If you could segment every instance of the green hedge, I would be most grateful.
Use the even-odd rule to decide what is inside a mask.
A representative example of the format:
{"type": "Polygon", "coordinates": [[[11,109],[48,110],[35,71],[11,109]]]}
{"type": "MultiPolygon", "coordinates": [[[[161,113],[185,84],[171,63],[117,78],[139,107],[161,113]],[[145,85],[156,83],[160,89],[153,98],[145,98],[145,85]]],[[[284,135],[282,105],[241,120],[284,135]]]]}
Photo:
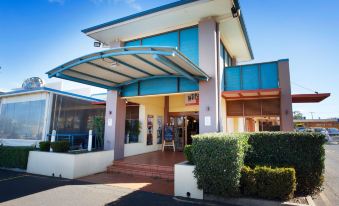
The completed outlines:
{"type": "Polygon", "coordinates": [[[194,135],[192,145],[192,153],[194,157],[194,162],[196,166],[194,172],[194,174],[197,179],[198,187],[203,189],[206,193],[231,196],[239,193],[240,172],[243,165],[244,156],[247,142],[247,135],[243,134],[231,135],[219,133],[213,133],[209,134],[194,135]]]}
{"type": "Polygon", "coordinates": [[[49,141],[43,141],[39,142],[39,147],[40,151],[50,151],[50,145],[51,145],[49,141]]]}
{"type": "Polygon", "coordinates": [[[320,188],[323,182],[324,163],[325,155],[324,147],[323,146],[325,142],[325,135],[314,133],[298,133],[292,132],[288,133],[284,132],[264,132],[260,133],[249,133],[249,138],[248,142],[251,148],[246,152],[245,164],[254,167],[258,165],[276,167],[290,167],[295,168],[297,180],[297,194],[310,194],[316,191],[320,188]]]}
{"type": "Polygon", "coordinates": [[[28,160],[29,151],[31,151],[35,149],[34,147],[16,147],[4,146],[0,146],[0,167],[11,168],[15,168],[26,169],[28,160]]]}
{"type": "Polygon", "coordinates": [[[190,164],[194,164],[194,161],[192,151],[192,145],[186,145],[184,148],[184,152],[183,150],[186,159],[189,163],[190,164]]]}
{"type": "Polygon", "coordinates": [[[280,168],[260,167],[256,167],[254,170],[249,167],[243,167],[241,174],[242,174],[241,179],[241,189],[243,194],[247,196],[254,196],[262,198],[271,199],[279,199],[284,200],[292,198],[296,189],[296,174],[294,168],[280,168]]]}
{"type": "Polygon", "coordinates": [[[51,142],[51,147],[54,153],[55,152],[64,153],[68,152],[70,145],[68,141],[54,141],[56,142],[51,142]]]}

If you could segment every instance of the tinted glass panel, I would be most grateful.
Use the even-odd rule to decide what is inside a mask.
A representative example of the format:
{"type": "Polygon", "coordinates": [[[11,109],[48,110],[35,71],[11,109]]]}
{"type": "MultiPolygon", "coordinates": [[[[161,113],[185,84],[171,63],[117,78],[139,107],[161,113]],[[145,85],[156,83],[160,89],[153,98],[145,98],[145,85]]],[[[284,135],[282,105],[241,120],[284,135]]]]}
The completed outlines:
{"type": "Polygon", "coordinates": [[[3,104],[1,108],[0,123],[0,138],[9,139],[27,139],[38,140],[42,138],[43,122],[45,114],[45,100],[41,100],[37,101],[33,101],[13,103],[3,104]]]}
{"type": "Polygon", "coordinates": [[[199,65],[199,59],[198,55],[199,51],[198,44],[198,28],[196,27],[191,28],[185,29],[180,31],[180,51],[194,63],[197,65],[199,65]]]}

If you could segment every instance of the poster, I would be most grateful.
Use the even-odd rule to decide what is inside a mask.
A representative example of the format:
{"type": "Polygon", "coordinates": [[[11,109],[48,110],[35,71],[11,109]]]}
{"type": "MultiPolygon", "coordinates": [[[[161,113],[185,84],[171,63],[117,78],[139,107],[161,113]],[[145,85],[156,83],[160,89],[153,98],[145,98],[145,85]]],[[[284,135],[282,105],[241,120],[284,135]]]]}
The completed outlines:
{"type": "Polygon", "coordinates": [[[153,145],[153,115],[147,115],[147,145],[153,145]]]}
{"type": "Polygon", "coordinates": [[[158,125],[157,134],[157,144],[162,144],[162,140],[163,128],[163,118],[162,116],[158,116],[157,119],[157,127],[158,125]]]}

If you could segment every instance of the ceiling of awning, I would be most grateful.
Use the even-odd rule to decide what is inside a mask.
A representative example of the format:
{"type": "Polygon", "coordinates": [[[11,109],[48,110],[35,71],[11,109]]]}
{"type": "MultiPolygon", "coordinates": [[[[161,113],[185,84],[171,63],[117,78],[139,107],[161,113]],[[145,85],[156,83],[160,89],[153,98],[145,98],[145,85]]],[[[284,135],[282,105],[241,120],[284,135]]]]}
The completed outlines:
{"type": "Polygon", "coordinates": [[[193,81],[208,80],[209,76],[179,51],[175,48],[171,47],[125,47],[107,50],[83,56],[68,62],[48,72],[47,73],[49,78],[56,77],[107,89],[116,89],[122,86],[148,79],[170,77],[184,77],[193,81]]]}
{"type": "Polygon", "coordinates": [[[265,89],[251,90],[247,90],[229,91],[224,91],[222,94],[223,97],[227,100],[237,100],[254,99],[269,98],[273,98],[280,97],[281,90],[278,88],[274,89],[265,89]]]}

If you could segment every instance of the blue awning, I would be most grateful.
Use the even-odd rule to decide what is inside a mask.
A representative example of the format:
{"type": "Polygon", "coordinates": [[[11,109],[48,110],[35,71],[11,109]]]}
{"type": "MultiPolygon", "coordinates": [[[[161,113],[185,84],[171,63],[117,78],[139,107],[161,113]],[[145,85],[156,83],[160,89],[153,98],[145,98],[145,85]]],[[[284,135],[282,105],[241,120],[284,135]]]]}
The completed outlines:
{"type": "Polygon", "coordinates": [[[49,78],[56,77],[107,89],[114,90],[126,85],[134,83],[142,80],[169,77],[184,77],[193,81],[203,80],[207,81],[210,77],[196,65],[174,47],[154,47],[140,46],[138,47],[123,47],[90,54],[73,60],[66,63],[48,72],[47,73],[49,78]]]}

